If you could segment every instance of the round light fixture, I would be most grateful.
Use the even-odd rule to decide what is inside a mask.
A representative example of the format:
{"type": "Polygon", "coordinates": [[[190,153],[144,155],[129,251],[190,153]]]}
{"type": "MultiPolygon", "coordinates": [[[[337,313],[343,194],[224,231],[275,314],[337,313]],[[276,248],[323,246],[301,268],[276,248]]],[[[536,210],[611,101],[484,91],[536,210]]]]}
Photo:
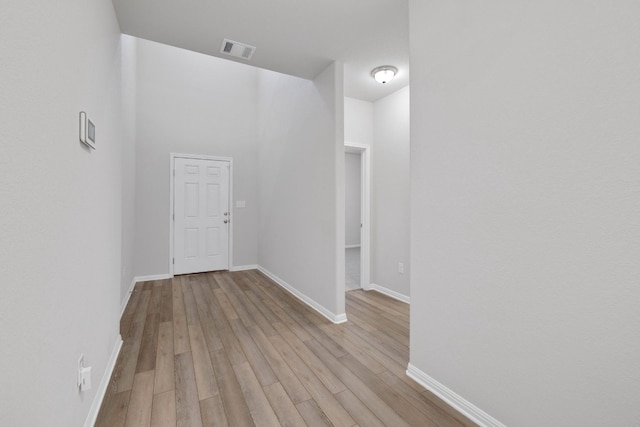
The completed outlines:
{"type": "Polygon", "coordinates": [[[379,83],[384,84],[390,82],[394,78],[398,71],[396,67],[392,66],[382,66],[374,68],[371,72],[372,77],[379,83]]]}

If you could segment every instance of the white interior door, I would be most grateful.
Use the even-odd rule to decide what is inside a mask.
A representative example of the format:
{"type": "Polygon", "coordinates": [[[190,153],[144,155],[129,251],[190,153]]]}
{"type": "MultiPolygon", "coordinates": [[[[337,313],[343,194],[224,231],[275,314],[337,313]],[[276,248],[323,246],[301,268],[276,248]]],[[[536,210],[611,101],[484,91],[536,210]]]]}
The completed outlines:
{"type": "Polygon", "coordinates": [[[177,157],[174,163],[174,274],[184,274],[229,269],[229,223],[230,219],[229,200],[229,162],[216,160],[183,158],[177,157]]]}

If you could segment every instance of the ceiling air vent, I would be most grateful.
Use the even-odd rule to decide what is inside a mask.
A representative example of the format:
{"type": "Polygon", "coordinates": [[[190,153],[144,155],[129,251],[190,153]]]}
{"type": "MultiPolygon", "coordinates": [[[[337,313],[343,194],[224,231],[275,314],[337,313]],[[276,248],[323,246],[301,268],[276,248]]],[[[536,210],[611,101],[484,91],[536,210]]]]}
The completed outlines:
{"type": "Polygon", "coordinates": [[[248,60],[251,59],[256,47],[249,45],[226,39],[224,39],[222,45],[220,52],[227,55],[248,60]]]}

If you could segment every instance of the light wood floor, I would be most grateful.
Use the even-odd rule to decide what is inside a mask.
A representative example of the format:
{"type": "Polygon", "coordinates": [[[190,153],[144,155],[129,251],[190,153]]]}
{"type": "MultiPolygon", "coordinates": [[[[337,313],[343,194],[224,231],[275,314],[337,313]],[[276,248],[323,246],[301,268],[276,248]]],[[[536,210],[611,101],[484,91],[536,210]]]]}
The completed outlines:
{"type": "Polygon", "coordinates": [[[220,272],[177,277],[172,279],[137,284],[121,320],[121,332],[124,342],[96,426],[278,426],[321,426],[325,425],[346,426],[472,426],[470,422],[405,375],[408,358],[408,306],[374,292],[352,291],[347,294],[347,324],[334,325],[297,300],[256,270],[234,273],[220,272]]]}

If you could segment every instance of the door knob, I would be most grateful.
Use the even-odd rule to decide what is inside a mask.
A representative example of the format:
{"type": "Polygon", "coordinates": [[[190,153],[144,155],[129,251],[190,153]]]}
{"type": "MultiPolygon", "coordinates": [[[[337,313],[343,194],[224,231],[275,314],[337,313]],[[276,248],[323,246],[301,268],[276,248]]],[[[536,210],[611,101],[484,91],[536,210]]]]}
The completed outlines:
{"type": "Polygon", "coordinates": [[[225,224],[228,223],[228,220],[225,219],[224,222],[225,224]]]}

